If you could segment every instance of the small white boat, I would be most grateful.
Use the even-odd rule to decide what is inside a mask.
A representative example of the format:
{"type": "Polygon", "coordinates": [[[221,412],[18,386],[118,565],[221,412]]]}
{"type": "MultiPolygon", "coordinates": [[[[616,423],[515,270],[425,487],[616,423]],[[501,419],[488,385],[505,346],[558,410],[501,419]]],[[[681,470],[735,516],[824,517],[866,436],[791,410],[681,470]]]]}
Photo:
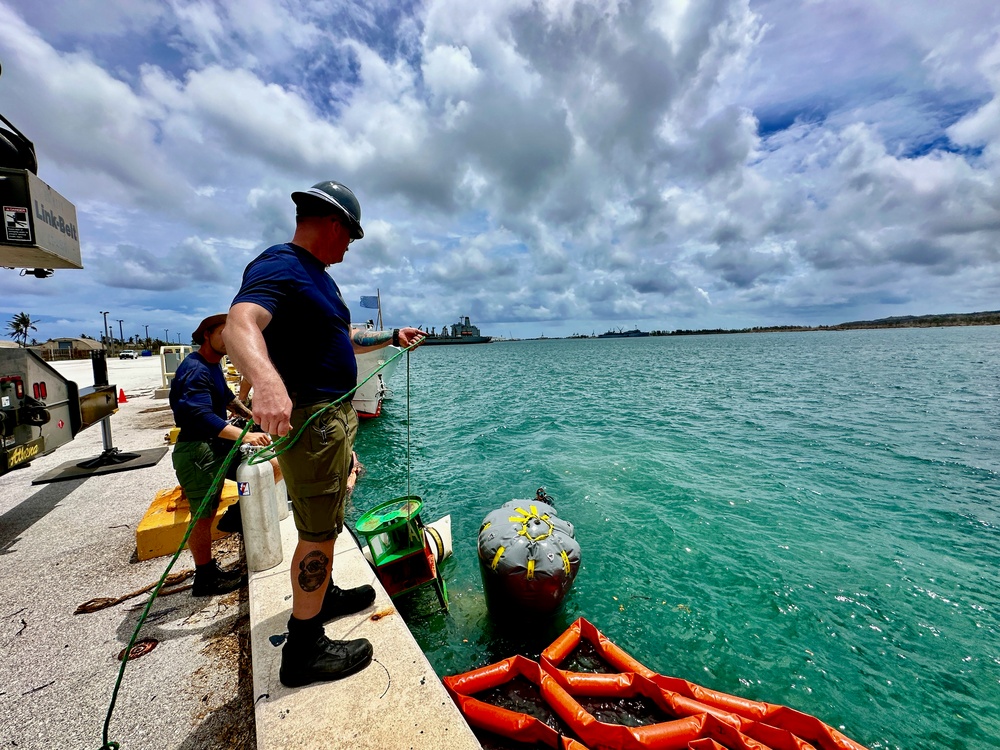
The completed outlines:
{"type": "MultiPolygon", "coordinates": [[[[383,398],[392,397],[392,392],[386,385],[386,381],[396,368],[399,359],[392,362],[377,374],[359,387],[352,398],[352,404],[360,418],[373,418],[380,416],[383,398]]],[[[356,354],[358,373],[358,383],[362,383],[373,372],[399,352],[400,348],[391,345],[386,347],[369,352],[356,354]]]]}
{"type": "MultiPolygon", "coordinates": [[[[356,390],[351,402],[360,418],[374,418],[380,415],[383,400],[393,395],[391,390],[386,386],[386,382],[396,368],[399,360],[395,360],[373,377],[368,379],[371,374],[377,370],[402,349],[390,345],[386,347],[356,355],[358,374],[357,382],[362,385],[356,390]]],[[[383,329],[380,295],[379,291],[376,296],[362,297],[362,306],[377,308],[377,319],[367,321],[365,329],[371,331],[383,329]]]]}

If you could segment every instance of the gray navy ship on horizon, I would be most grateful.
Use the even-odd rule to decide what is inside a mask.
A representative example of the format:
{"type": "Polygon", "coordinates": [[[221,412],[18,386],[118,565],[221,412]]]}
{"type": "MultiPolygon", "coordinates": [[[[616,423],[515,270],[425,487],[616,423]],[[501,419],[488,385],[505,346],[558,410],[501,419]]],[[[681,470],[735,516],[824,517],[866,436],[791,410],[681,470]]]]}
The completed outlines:
{"type": "Polygon", "coordinates": [[[440,334],[435,333],[433,328],[421,346],[434,345],[469,344],[488,343],[493,340],[491,336],[483,336],[477,326],[471,324],[469,316],[466,316],[457,323],[450,326],[444,325],[440,334]]]}

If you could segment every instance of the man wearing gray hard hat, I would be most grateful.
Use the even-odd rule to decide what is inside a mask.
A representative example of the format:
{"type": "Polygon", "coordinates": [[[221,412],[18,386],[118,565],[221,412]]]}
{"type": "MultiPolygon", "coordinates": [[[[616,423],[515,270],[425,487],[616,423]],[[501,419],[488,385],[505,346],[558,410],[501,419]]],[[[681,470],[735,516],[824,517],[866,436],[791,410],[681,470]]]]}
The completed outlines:
{"type": "Polygon", "coordinates": [[[343,677],[369,665],[374,651],[367,639],[331,640],[325,636],[324,624],[334,618],[368,608],[376,594],[369,584],[343,590],[332,582],[333,546],[342,529],[353,445],[358,418],[347,396],[357,385],[357,363],[354,354],[392,345],[410,347],[427,335],[413,327],[390,331],[352,330],[349,311],[333,278],[326,272],[329,266],[342,262],[352,242],[363,237],[360,203],[354,193],[340,182],[325,181],[291,195],[296,207],[296,227],[292,241],[270,247],[247,265],[239,291],[233,301],[225,334],[229,356],[254,386],[253,416],[263,430],[281,436],[310,425],[278,458],[292,505],[299,540],[291,561],[292,607],[279,675],[282,684],[292,687],[343,677]]]}

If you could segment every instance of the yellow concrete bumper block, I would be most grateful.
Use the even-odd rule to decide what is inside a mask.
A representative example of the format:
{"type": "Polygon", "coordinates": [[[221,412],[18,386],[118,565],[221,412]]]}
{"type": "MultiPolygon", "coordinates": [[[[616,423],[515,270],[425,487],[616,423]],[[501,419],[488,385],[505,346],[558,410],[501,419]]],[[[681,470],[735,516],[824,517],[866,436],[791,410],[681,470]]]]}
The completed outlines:
{"type": "MultiPolygon", "coordinates": [[[[192,518],[188,499],[180,487],[176,487],[158,491],[137,529],[136,534],[137,556],[139,560],[146,560],[175,553],[180,545],[192,518]]],[[[217,524],[227,508],[238,501],[236,482],[226,480],[223,489],[219,508],[212,525],[212,541],[225,537],[229,534],[218,531],[217,524]]]]}

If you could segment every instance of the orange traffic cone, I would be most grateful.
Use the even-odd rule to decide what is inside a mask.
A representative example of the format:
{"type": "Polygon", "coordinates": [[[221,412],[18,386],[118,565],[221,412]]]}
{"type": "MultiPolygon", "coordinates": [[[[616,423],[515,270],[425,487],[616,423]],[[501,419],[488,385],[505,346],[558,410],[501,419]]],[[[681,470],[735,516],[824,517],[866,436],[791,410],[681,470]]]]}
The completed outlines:
{"type": "Polygon", "coordinates": [[[119,404],[123,403],[127,403],[127,400],[123,389],[120,389],[119,397],[118,398],[118,402],[119,404]]]}

